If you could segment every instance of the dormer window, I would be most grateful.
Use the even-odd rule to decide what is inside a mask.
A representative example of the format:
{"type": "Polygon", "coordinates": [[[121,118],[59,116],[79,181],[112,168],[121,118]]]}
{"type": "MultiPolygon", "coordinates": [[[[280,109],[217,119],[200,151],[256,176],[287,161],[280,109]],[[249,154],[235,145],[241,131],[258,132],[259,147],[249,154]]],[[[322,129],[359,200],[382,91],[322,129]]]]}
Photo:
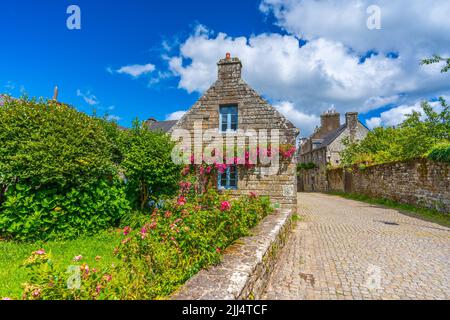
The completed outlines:
{"type": "Polygon", "coordinates": [[[237,106],[233,105],[229,106],[221,106],[219,112],[219,119],[220,131],[223,132],[233,132],[237,131],[238,123],[238,110],[237,106]]]}

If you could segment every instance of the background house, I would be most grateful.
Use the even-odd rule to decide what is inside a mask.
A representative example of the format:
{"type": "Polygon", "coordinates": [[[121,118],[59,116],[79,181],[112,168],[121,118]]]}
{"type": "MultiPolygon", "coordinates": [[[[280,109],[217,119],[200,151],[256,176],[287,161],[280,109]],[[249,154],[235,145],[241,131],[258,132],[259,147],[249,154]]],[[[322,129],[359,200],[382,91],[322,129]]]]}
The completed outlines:
{"type": "Polygon", "coordinates": [[[305,170],[301,170],[299,177],[299,189],[302,191],[328,191],[326,175],[326,170],[328,166],[339,166],[341,162],[340,153],[345,149],[344,140],[349,139],[353,141],[359,141],[365,138],[369,130],[359,121],[357,112],[350,112],[345,114],[345,123],[340,125],[340,114],[333,110],[329,110],[321,115],[321,126],[315,130],[312,136],[302,142],[298,155],[298,162],[304,164],[314,164],[315,168],[305,170]]]}
{"type": "MultiPolygon", "coordinates": [[[[251,88],[246,83],[241,77],[242,69],[242,62],[237,58],[231,58],[228,53],[226,58],[218,61],[218,79],[179,121],[169,131],[179,128],[189,130],[194,137],[194,122],[202,120],[202,130],[213,129],[220,133],[235,134],[237,139],[239,133],[237,129],[267,130],[269,135],[271,129],[278,129],[280,134],[280,143],[295,145],[298,129],[251,88]]],[[[225,174],[218,177],[218,188],[227,189],[233,194],[238,195],[254,192],[260,195],[269,195],[273,203],[278,203],[283,207],[295,207],[297,202],[296,159],[295,155],[291,163],[282,166],[276,174],[266,175],[264,169],[259,166],[250,170],[238,166],[229,168],[225,174]]],[[[155,123],[150,126],[154,128],[167,125],[155,123]]],[[[193,141],[198,144],[204,141],[193,141]]],[[[244,136],[249,139],[248,133],[244,136]]],[[[202,149],[207,145],[203,144],[202,149]]]]}

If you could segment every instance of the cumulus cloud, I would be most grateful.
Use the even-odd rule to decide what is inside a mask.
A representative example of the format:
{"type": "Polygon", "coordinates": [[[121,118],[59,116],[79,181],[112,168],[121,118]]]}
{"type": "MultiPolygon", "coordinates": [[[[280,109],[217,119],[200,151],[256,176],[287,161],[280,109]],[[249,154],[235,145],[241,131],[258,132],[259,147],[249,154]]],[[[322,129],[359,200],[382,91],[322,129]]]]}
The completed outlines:
{"type": "Polygon", "coordinates": [[[260,6],[261,11],[267,14],[273,14],[276,19],[276,23],[290,33],[308,40],[323,38],[340,42],[360,52],[376,49],[385,52],[393,51],[403,53],[415,52],[429,55],[438,52],[444,53],[449,51],[448,43],[450,43],[450,20],[448,16],[450,9],[450,2],[446,0],[423,0],[419,1],[401,0],[352,0],[348,1],[334,0],[320,1],[302,0],[263,0],[260,6]],[[370,30],[367,26],[367,21],[372,13],[366,10],[374,4],[380,8],[381,30],[370,30]]]}
{"type": "MultiPolygon", "coordinates": [[[[132,76],[133,78],[137,78],[145,74],[152,73],[155,69],[155,65],[148,63],[150,64],[141,65],[137,64],[124,66],[115,71],[117,73],[122,74],[126,74],[132,76]]],[[[112,69],[106,69],[108,70],[106,71],[110,70],[112,69]]]]}
{"type": "Polygon", "coordinates": [[[304,132],[310,133],[314,131],[314,128],[320,124],[320,120],[319,116],[311,114],[306,114],[296,109],[293,103],[288,101],[284,101],[273,105],[275,108],[296,126],[296,127],[301,128],[302,132],[300,133],[303,137],[304,132]]]}
{"type": "Polygon", "coordinates": [[[94,95],[89,91],[83,92],[79,89],[77,91],[77,96],[82,97],[85,102],[90,105],[97,105],[99,102],[96,96],[94,95]]]}
{"type": "MultiPolygon", "coordinates": [[[[418,112],[422,114],[422,118],[424,116],[423,111],[421,105],[423,101],[418,101],[412,105],[401,105],[381,113],[379,117],[373,117],[366,120],[366,124],[370,130],[371,129],[382,126],[388,127],[391,126],[396,126],[400,124],[405,120],[406,120],[407,116],[414,112],[418,112]]],[[[433,101],[429,103],[435,111],[440,112],[442,111],[442,107],[439,101],[433,101]]]]}
{"type": "MultiPolygon", "coordinates": [[[[194,92],[203,93],[217,78],[216,63],[227,51],[243,60],[243,78],[262,95],[291,117],[292,121],[298,125],[304,134],[311,133],[315,125],[310,123],[318,120],[320,113],[327,110],[332,105],[341,113],[352,111],[364,113],[386,106],[412,106],[418,101],[450,94],[450,74],[441,74],[438,65],[420,66],[420,60],[435,53],[450,57],[450,21],[444,12],[450,12],[450,2],[446,0],[428,0],[420,1],[356,0],[343,2],[338,0],[263,0],[260,7],[261,11],[274,16],[277,24],[288,33],[268,33],[237,37],[232,37],[223,32],[216,33],[202,25],[197,26],[189,38],[179,42],[179,53],[163,57],[168,61],[170,71],[179,78],[178,87],[190,93],[194,92]],[[366,23],[369,14],[365,11],[370,5],[378,5],[381,10],[381,30],[368,30],[366,23]]],[[[387,121],[380,119],[368,119],[371,126],[386,125],[387,121]]]]}
{"type": "Polygon", "coordinates": [[[183,115],[187,112],[185,111],[178,111],[174,112],[170,114],[166,115],[166,121],[177,120],[181,119],[183,115]]]}

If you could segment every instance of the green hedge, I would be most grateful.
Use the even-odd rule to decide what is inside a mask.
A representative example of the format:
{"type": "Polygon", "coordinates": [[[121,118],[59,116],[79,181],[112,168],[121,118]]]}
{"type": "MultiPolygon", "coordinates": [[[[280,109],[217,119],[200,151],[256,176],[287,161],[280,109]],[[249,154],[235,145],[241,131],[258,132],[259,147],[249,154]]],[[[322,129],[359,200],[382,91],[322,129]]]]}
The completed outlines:
{"type": "Polygon", "coordinates": [[[100,229],[117,224],[118,217],[129,207],[118,176],[118,157],[117,134],[117,125],[82,113],[69,106],[52,101],[40,101],[24,99],[14,100],[8,98],[0,109],[0,236],[25,240],[60,238],[71,238],[83,233],[94,233],[100,229]]]}
{"type": "Polygon", "coordinates": [[[444,162],[450,163],[450,142],[444,142],[437,145],[433,148],[430,151],[427,156],[430,159],[435,161],[444,162]]]}

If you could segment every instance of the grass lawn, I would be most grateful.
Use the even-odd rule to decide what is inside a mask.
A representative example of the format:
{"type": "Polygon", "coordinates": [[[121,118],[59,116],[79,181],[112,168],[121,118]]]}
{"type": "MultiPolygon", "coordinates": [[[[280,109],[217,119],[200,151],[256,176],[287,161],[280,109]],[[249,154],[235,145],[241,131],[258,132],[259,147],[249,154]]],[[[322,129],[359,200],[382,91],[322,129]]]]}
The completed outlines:
{"type": "Polygon", "coordinates": [[[26,270],[20,267],[25,259],[29,257],[33,251],[43,249],[47,252],[51,253],[56,267],[65,268],[73,264],[72,261],[75,256],[82,255],[83,257],[82,261],[88,264],[96,267],[107,266],[114,262],[113,251],[114,247],[120,243],[121,238],[116,231],[101,232],[95,236],[66,241],[58,241],[30,243],[21,243],[0,240],[0,299],[3,297],[8,297],[16,299],[21,298],[22,284],[27,281],[27,277],[26,270]],[[103,257],[99,261],[95,261],[96,256],[103,257]]]}
{"type": "Polygon", "coordinates": [[[445,214],[440,212],[436,210],[427,209],[414,206],[413,205],[403,204],[390,200],[386,199],[372,198],[365,195],[357,194],[350,194],[339,192],[331,192],[328,194],[340,196],[349,199],[356,200],[364,202],[371,204],[380,205],[394,209],[398,209],[401,213],[414,217],[421,219],[439,224],[443,226],[450,227],[450,214],[445,214]]]}

